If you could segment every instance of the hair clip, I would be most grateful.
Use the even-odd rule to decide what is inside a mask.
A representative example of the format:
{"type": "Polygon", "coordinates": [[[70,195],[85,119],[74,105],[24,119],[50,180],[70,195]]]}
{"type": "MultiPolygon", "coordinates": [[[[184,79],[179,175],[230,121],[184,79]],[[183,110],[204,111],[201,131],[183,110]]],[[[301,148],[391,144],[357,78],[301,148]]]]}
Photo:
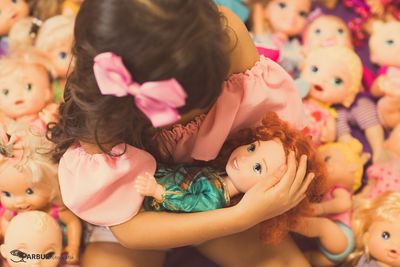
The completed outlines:
{"type": "Polygon", "coordinates": [[[29,36],[32,38],[35,38],[37,35],[39,30],[43,23],[40,19],[36,18],[33,18],[32,20],[32,24],[29,32],[29,36]]]}

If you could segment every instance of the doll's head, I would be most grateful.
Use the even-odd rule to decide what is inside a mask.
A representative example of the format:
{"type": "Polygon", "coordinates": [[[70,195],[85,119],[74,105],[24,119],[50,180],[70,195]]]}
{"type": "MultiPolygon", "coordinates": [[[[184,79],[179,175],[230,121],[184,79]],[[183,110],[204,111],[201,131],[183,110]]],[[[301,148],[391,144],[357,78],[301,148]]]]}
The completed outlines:
{"type": "Polygon", "coordinates": [[[321,48],[310,52],[307,56],[303,66],[301,77],[309,83],[311,84],[310,97],[326,104],[341,104],[348,108],[351,105],[361,88],[362,70],[362,64],[360,59],[354,51],[345,47],[334,46],[334,47],[321,48]]]}
{"type": "Polygon", "coordinates": [[[380,266],[385,266],[400,267],[400,230],[399,226],[400,216],[400,193],[388,191],[372,200],[368,201],[355,212],[353,216],[353,228],[357,244],[354,256],[365,255],[367,258],[372,259],[378,262],[380,266]]]}
{"type": "Polygon", "coordinates": [[[0,109],[3,114],[12,119],[17,119],[26,116],[35,116],[51,101],[53,92],[52,91],[50,83],[50,78],[47,69],[41,64],[43,58],[36,53],[28,53],[18,56],[0,59],[0,109]]]}
{"type": "Polygon", "coordinates": [[[27,16],[28,16],[29,12],[29,6],[25,0],[0,0],[0,36],[8,35],[9,32],[14,23],[27,16]]]}
{"type": "Polygon", "coordinates": [[[33,128],[16,134],[21,137],[23,149],[14,149],[4,143],[0,145],[2,149],[0,150],[3,154],[0,160],[0,188],[1,194],[0,199],[3,206],[7,209],[12,211],[19,212],[30,210],[45,210],[52,206],[50,205],[59,200],[59,188],[57,178],[57,165],[53,164],[48,154],[52,147],[49,141],[42,135],[33,132],[33,128]]]}
{"type": "Polygon", "coordinates": [[[260,126],[252,129],[245,129],[240,131],[225,143],[217,159],[210,164],[216,167],[226,166],[226,170],[231,180],[235,180],[234,185],[243,192],[247,190],[261,179],[265,178],[270,174],[278,170],[278,168],[287,162],[287,157],[290,151],[294,151],[296,159],[299,163],[300,158],[303,154],[308,157],[307,172],[313,172],[315,176],[314,180],[308,189],[306,199],[293,209],[284,214],[263,223],[261,234],[262,239],[272,243],[279,242],[287,232],[290,227],[296,224],[296,219],[300,214],[306,210],[309,203],[318,201],[320,197],[324,192],[325,166],[317,157],[315,149],[310,139],[301,132],[293,128],[279,118],[275,113],[270,112],[265,115],[260,126]]]}
{"type": "Polygon", "coordinates": [[[312,50],[320,47],[337,46],[344,46],[351,49],[354,47],[352,45],[351,34],[345,22],[340,18],[336,16],[328,15],[323,15],[318,17],[309,24],[304,33],[303,38],[304,47],[308,52],[312,50]]]}
{"type": "Polygon", "coordinates": [[[71,51],[73,40],[73,30],[75,17],[69,16],[58,15],[46,20],[40,28],[35,44],[35,47],[40,51],[47,55],[52,63],[53,70],[52,71],[53,78],[66,78],[68,69],[72,58],[71,51]]]}
{"type": "Polygon", "coordinates": [[[363,154],[362,149],[362,145],[356,141],[352,141],[347,143],[342,143],[338,142],[334,143],[330,143],[323,145],[318,148],[318,155],[326,164],[328,173],[327,178],[327,185],[330,187],[337,185],[341,185],[351,191],[355,192],[361,185],[364,165],[369,158],[369,154],[363,154]]]}
{"type": "Polygon", "coordinates": [[[27,266],[54,267],[58,266],[62,249],[62,239],[61,230],[58,224],[51,216],[44,212],[38,211],[29,211],[17,215],[12,219],[8,225],[5,233],[4,242],[1,246],[1,254],[7,261],[11,267],[27,266]],[[38,254],[40,257],[34,259],[38,254]]]}
{"type": "Polygon", "coordinates": [[[8,37],[8,44],[10,53],[21,53],[28,50],[32,47],[37,36],[38,31],[42,22],[36,18],[30,17],[26,17],[16,22],[10,30],[8,37]]]}
{"type": "Polygon", "coordinates": [[[85,0],[82,4],[75,23],[73,54],[75,59],[75,67],[68,79],[64,95],[65,102],[60,106],[60,121],[52,131],[53,141],[59,145],[55,155],[56,160],[62,155],[67,147],[79,140],[98,144],[108,154],[110,149],[103,148],[104,144],[126,143],[143,149],[145,130],[152,129],[149,119],[137,108],[131,95],[123,97],[101,95],[93,70],[94,58],[104,52],[111,52],[119,56],[134,81],[140,84],[151,81],[160,81],[175,78],[187,94],[185,105],[177,111],[183,117],[198,109],[208,108],[215,102],[221,91],[223,82],[226,78],[229,70],[229,37],[224,18],[212,1],[184,0],[159,1],[151,0],[144,1],[118,0],[100,1],[94,0],[85,0]]]}
{"type": "Polygon", "coordinates": [[[32,16],[41,20],[44,21],[54,16],[61,14],[62,8],[62,7],[64,0],[26,0],[29,4],[31,12],[30,11],[31,15],[32,16]]]}
{"type": "Polygon", "coordinates": [[[265,7],[264,10],[265,17],[268,22],[268,25],[272,32],[280,35],[286,37],[300,35],[306,25],[307,21],[308,14],[311,9],[311,0],[265,0],[261,2],[263,2],[265,7]]]}
{"type": "Polygon", "coordinates": [[[373,24],[373,32],[369,40],[370,56],[372,62],[384,66],[391,66],[400,67],[400,60],[399,56],[400,52],[400,21],[393,21],[385,23],[378,21],[373,24]]]}

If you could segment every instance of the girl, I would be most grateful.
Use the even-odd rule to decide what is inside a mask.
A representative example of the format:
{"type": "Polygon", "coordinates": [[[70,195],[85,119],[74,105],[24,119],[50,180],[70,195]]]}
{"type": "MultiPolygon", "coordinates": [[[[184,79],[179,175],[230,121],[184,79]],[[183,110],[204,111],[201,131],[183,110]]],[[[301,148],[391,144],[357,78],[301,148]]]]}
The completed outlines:
{"type": "MultiPolygon", "coordinates": [[[[301,187],[311,182],[311,174],[304,180],[306,157],[301,158],[297,172],[294,156],[288,158],[288,170],[285,175],[278,173],[274,175],[284,178],[266,194],[264,192],[271,181],[264,180],[251,189],[235,207],[207,212],[190,214],[179,214],[140,212],[141,198],[132,186],[137,176],[145,172],[154,173],[155,161],[146,150],[158,155],[162,161],[189,162],[193,159],[210,160],[215,158],[228,135],[242,128],[257,124],[268,110],[277,112],[280,117],[289,121],[295,126],[302,127],[303,115],[301,101],[288,75],[276,64],[267,59],[259,57],[244,26],[239,19],[226,9],[222,9],[225,16],[221,15],[214,4],[205,0],[152,0],[111,0],[103,1],[85,0],[76,19],[74,52],[77,64],[69,79],[65,94],[65,102],[60,109],[61,120],[51,131],[53,140],[57,145],[53,158],[60,160],[60,183],[63,199],[72,210],[83,219],[101,226],[109,226],[120,242],[126,246],[138,249],[159,249],[192,244],[243,231],[266,219],[280,214],[294,206],[301,200],[305,190],[301,187]],[[180,124],[159,131],[154,126],[165,126],[175,122],[180,116],[180,124]],[[139,88],[156,88],[153,96],[139,88]],[[128,93],[136,94],[134,103],[128,93]]],[[[237,265],[247,264],[243,258],[227,257],[218,248],[206,253],[222,265],[231,260],[237,265]]],[[[260,257],[252,260],[266,261],[261,243],[254,242],[260,257]]],[[[285,243],[291,249],[298,253],[289,240],[285,243]]],[[[146,266],[151,266],[146,258],[146,266]]],[[[103,263],[89,264],[99,266],[103,263]]]]}

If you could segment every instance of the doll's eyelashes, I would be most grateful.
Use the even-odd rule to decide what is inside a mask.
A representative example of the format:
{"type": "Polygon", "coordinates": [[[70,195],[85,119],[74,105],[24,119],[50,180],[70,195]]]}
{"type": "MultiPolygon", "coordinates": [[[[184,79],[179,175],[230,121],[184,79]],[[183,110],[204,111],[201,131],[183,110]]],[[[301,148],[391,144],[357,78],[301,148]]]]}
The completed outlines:
{"type": "Polygon", "coordinates": [[[31,188],[27,188],[29,189],[26,189],[25,193],[26,191],[26,194],[30,195],[34,194],[34,192],[31,188]]]}
{"type": "Polygon", "coordinates": [[[343,28],[339,28],[337,31],[340,35],[344,34],[344,29],[343,28]]]}
{"type": "Polygon", "coordinates": [[[67,53],[65,52],[60,52],[59,54],[59,58],[63,60],[65,60],[67,57],[67,53]]]}
{"type": "Polygon", "coordinates": [[[306,18],[308,14],[307,13],[306,11],[300,11],[299,14],[301,17],[306,18]]]}
{"type": "Polygon", "coordinates": [[[7,197],[11,197],[11,193],[6,191],[3,191],[3,194],[7,197]]]}
{"type": "Polygon", "coordinates": [[[278,4],[281,9],[285,9],[287,7],[286,3],[282,2],[278,3],[278,4]]]}
{"type": "Polygon", "coordinates": [[[311,65],[311,70],[313,73],[317,73],[319,70],[319,68],[317,66],[313,65],[312,67],[311,65]]]}
{"type": "Polygon", "coordinates": [[[32,91],[33,85],[30,83],[29,82],[26,86],[26,90],[29,92],[32,91]]]}
{"type": "Polygon", "coordinates": [[[261,174],[262,172],[262,167],[260,163],[257,163],[253,165],[253,171],[258,174],[261,174]]]}
{"type": "Polygon", "coordinates": [[[45,256],[46,259],[50,259],[53,258],[54,254],[55,256],[55,252],[53,251],[46,253],[45,256]]]}
{"type": "Polygon", "coordinates": [[[9,89],[2,89],[2,94],[6,96],[9,95],[9,89]]]}
{"type": "Polygon", "coordinates": [[[386,240],[390,239],[390,233],[386,231],[384,231],[384,233],[383,231],[381,235],[382,239],[386,240]]]}
{"type": "Polygon", "coordinates": [[[317,28],[319,29],[315,29],[314,32],[316,35],[320,35],[321,33],[321,29],[317,28]]]}
{"type": "Polygon", "coordinates": [[[336,77],[333,82],[334,82],[334,85],[338,87],[343,85],[344,82],[342,81],[344,80],[338,77],[336,77]]]}
{"type": "Polygon", "coordinates": [[[255,144],[250,144],[249,146],[248,144],[247,151],[251,153],[254,152],[256,147],[255,144]]]}
{"type": "Polygon", "coordinates": [[[396,42],[392,39],[388,39],[387,41],[386,39],[386,44],[390,45],[390,46],[394,44],[396,42]]]}

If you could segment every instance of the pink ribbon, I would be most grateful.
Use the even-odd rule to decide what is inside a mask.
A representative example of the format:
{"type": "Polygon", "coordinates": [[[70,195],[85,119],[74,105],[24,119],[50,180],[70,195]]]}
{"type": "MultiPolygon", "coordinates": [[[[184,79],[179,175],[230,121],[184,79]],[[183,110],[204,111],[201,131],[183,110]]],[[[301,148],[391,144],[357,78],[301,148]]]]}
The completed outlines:
{"type": "Polygon", "coordinates": [[[113,95],[118,97],[122,97],[129,94],[134,96],[136,106],[149,118],[154,127],[160,127],[174,123],[180,119],[177,109],[185,105],[186,94],[181,85],[174,79],[158,81],[152,81],[141,84],[134,82],[129,72],[124,65],[120,57],[111,52],[98,54],[94,59],[94,72],[99,89],[103,95],[113,95]]]}

